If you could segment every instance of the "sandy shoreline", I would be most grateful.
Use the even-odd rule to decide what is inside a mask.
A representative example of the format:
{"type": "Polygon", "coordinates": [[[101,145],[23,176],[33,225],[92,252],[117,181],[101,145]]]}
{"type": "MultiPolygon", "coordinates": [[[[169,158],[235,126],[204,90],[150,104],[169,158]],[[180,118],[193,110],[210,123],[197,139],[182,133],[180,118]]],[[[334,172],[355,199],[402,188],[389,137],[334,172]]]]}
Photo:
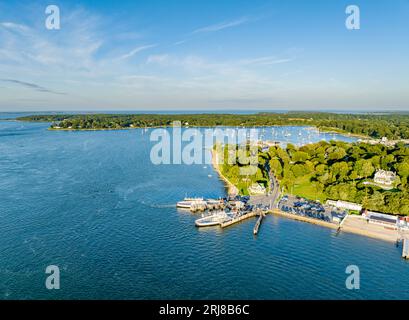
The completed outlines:
{"type": "Polygon", "coordinates": [[[341,230],[346,232],[353,233],[390,242],[395,242],[401,238],[401,236],[408,237],[409,239],[409,233],[405,232],[399,233],[399,231],[390,227],[387,227],[383,225],[371,223],[368,223],[364,217],[355,215],[349,215],[343,224],[341,230]]]}
{"type": "Polygon", "coordinates": [[[403,236],[409,238],[409,232],[404,232],[401,234],[396,230],[382,225],[371,223],[367,223],[366,219],[361,216],[352,215],[348,215],[342,225],[339,225],[332,223],[327,222],[312,218],[300,216],[293,214],[286,213],[278,209],[274,209],[272,212],[273,214],[288,218],[293,220],[305,222],[329,228],[342,231],[347,233],[351,233],[363,236],[385,241],[394,243],[398,240],[403,236]]]}
{"type": "Polygon", "coordinates": [[[230,195],[236,195],[239,193],[237,187],[235,186],[221,173],[217,159],[217,155],[215,150],[214,149],[210,149],[211,153],[212,165],[215,170],[218,174],[220,178],[224,181],[227,187],[228,193],[230,195]]]}
{"type": "Polygon", "coordinates": [[[342,135],[348,137],[352,137],[362,139],[374,139],[369,136],[368,136],[361,134],[352,133],[345,131],[340,130],[336,130],[336,128],[328,128],[328,129],[316,127],[317,128],[319,132],[326,133],[330,133],[342,135]]]}
{"type": "Polygon", "coordinates": [[[293,220],[314,224],[333,229],[338,229],[339,225],[317,219],[297,215],[284,212],[278,209],[273,209],[272,213],[276,215],[288,218],[293,220]]]}

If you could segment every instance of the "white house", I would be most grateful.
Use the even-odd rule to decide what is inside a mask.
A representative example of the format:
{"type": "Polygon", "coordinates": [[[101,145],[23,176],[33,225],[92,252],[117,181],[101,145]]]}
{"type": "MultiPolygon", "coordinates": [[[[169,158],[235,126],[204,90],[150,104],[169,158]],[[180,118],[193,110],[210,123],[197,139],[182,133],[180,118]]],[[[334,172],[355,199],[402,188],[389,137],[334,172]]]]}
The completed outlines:
{"type": "Polygon", "coordinates": [[[265,194],[266,192],[266,188],[260,184],[256,183],[253,183],[248,189],[248,190],[250,193],[251,194],[265,194]]]}
{"type": "Polygon", "coordinates": [[[375,173],[374,182],[377,183],[390,186],[391,186],[396,179],[396,173],[395,173],[391,171],[379,170],[375,173]]]}

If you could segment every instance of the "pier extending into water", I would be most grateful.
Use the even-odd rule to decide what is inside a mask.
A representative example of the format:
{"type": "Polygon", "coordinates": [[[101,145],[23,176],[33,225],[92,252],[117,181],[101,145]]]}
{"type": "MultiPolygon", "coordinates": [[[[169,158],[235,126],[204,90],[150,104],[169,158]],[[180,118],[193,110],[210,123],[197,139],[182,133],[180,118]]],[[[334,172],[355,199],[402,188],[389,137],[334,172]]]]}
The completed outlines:
{"type": "Polygon", "coordinates": [[[224,228],[231,226],[242,221],[246,220],[250,218],[256,217],[259,214],[255,211],[251,211],[251,212],[239,216],[227,221],[220,224],[221,227],[224,228]]]}
{"type": "Polygon", "coordinates": [[[403,245],[402,254],[402,258],[407,259],[409,259],[409,238],[404,238],[402,241],[403,245]]]}
{"type": "Polygon", "coordinates": [[[262,221],[265,216],[264,212],[261,212],[255,226],[253,230],[253,234],[256,235],[258,234],[260,226],[261,226],[262,221]]]}

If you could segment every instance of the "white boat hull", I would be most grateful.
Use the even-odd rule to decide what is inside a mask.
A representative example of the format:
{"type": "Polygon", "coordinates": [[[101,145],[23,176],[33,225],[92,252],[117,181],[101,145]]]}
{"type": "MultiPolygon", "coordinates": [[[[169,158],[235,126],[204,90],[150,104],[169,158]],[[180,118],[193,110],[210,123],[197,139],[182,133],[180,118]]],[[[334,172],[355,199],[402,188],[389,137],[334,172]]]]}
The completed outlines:
{"type": "Polygon", "coordinates": [[[221,214],[217,214],[205,217],[198,219],[195,221],[195,225],[198,227],[208,227],[217,226],[226,221],[231,217],[225,213],[221,214]]]}

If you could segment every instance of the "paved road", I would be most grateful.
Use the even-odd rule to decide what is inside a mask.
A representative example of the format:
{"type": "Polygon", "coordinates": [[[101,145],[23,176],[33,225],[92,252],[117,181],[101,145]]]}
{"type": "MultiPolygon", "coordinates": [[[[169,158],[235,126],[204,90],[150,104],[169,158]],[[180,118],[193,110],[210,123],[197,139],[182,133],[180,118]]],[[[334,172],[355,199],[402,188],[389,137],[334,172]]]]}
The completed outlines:
{"type": "Polygon", "coordinates": [[[279,184],[277,180],[271,172],[270,174],[270,179],[272,188],[271,195],[271,201],[273,208],[276,208],[277,206],[278,199],[280,196],[280,188],[279,184]]]}
{"type": "Polygon", "coordinates": [[[280,188],[279,184],[277,180],[269,169],[270,168],[266,167],[269,173],[269,176],[271,188],[270,194],[266,195],[251,196],[250,200],[250,204],[255,205],[261,205],[264,207],[268,207],[272,206],[273,208],[277,208],[277,205],[278,199],[280,195],[280,188]]]}

